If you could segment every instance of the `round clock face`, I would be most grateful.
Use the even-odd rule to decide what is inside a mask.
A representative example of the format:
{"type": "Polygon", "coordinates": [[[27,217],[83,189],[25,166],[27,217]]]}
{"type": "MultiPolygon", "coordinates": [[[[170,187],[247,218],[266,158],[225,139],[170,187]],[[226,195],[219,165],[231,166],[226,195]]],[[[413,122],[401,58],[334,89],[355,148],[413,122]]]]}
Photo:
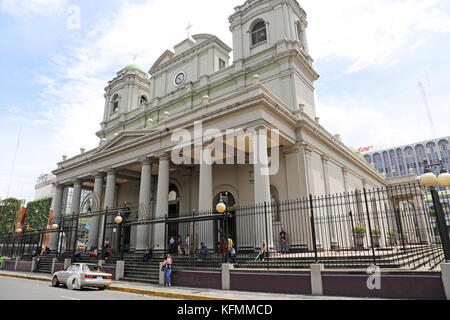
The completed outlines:
{"type": "Polygon", "coordinates": [[[186,77],[184,72],[181,72],[177,74],[174,81],[175,85],[178,86],[182,85],[184,82],[186,77]]]}

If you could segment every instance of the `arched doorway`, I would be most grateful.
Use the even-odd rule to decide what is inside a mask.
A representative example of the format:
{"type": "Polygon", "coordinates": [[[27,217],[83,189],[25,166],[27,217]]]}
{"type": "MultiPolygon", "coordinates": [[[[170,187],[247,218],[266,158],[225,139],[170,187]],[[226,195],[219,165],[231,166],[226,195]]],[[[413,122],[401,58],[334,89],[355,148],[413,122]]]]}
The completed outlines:
{"type": "MultiPolygon", "coordinates": [[[[234,197],[231,193],[227,192],[221,192],[216,195],[214,199],[213,205],[214,211],[216,206],[220,201],[224,202],[227,208],[226,213],[230,214],[226,218],[222,219],[215,220],[214,225],[214,230],[215,234],[214,237],[215,241],[214,242],[215,252],[219,251],[218,250],[218,243],[224,241],[227,237],[231,237],[235,245],[235,249],[237,250],[238,243],[237,242],[236,223],[235,208],[236,202],[234,197]]],[[[219,214],[216,210],[214,214],[219,214]]]]}
{"type": "MultiPolygon", "coordinates": [[[[180,205],[179,206],[180,195],[178,187],[174,184],[170,184],[169,189],[169,196],[168,194],[169,199],[168,218],[171,219],[177,218],[179,217],[180,205]]],[[[172,237],[177,238],[179,234],[179,228],[178,223],[169,223],[168,225],[167,236],[169,240],[172,237]]]]}

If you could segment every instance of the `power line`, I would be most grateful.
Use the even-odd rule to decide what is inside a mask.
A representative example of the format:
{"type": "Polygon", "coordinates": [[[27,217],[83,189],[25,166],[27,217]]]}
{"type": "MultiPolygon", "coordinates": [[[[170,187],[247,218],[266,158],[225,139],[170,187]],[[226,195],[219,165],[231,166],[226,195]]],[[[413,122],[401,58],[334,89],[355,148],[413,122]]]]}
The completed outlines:
{"type": "Polygon", "coordinates": [[[16,147],[13,159],[13,162],[10,177],[6,199],[10,198],[9,197],[11,187],[16,163],[16,159],[18,151],[20,145],[22,129],[22,125],[20,125],[19,133],[16,147]]]}
{"type": "Polygon", "coordinates": [[[433,119],[431,113],[426,92],[423,82],[420,80],[419,79],[418,83],[422,96],[426,110],[430,126],[432,133],[434,139],[437,139],[437,136],[435,127],[433,119]]]}

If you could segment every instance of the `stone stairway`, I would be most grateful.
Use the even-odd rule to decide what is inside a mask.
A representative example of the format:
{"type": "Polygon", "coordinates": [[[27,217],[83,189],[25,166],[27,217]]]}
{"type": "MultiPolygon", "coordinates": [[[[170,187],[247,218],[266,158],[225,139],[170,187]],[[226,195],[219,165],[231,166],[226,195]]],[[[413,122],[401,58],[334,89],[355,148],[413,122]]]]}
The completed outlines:
{"type": "Polygon", "coordinates": [[[54,257],[55,256],[49,255],[47,256],[41,256],[39,266],[38,273],[44,273],[51,274],[52,268],[52,261],[54,257]]]}
{"type": "Polygon", "coordinates": [[[164,260],[162,255],[154,255],[153,258],[146,262],[143,261],[143,255],[128,255],[124,257],[125,264],[124,277],[120,279],[124,281],[139,282],[157,284],[159,283],[159,263],[164,260]]]}
{"type": "MultiPolygon", "coordinates": [[[[438,246],[426,246],[408,247],[405,253],[401,248],[398,252],[390,252],[386,253],[376,250],[376,265],[382,268],[405,268],[413,270],[425,266],[432,266],[442,253],[442,249],[438,246]]],[[[274,254],[264,261],[255,261],[256,253],[252,255],[239,255],[237,259],[236,268],[269,268],[273,269],[282,268],[289,268],[308,269],[315,260],[312,254],[304,255],[290,255],[274,254]]],[[[320,263],[324,264],[326,268],[366,268],[373,264],[373,259],[372,252],[368,250],[366,252],[355,253],[350,256],[343,252],[330,253],[325,256],[319,252],[319,257],[320,263]]]]}

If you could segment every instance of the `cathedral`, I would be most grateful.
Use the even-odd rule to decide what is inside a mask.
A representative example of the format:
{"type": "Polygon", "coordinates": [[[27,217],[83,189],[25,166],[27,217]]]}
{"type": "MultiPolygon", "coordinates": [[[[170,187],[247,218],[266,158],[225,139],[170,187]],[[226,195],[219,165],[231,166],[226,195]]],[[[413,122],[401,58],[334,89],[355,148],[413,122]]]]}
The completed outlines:
{"type": "MultiPolygon", "coordinates": [[[[98,147],[58,163],[53,173],[56,177],[53,215],[56,220],[65,211],[64,205],[71,205],[70,212],[79,213],[85,210],[82,190],[90,190],[93,201],[89,210],[96,211],[121,207],[125,204],[141,207],[137,219],[158,219],[166,217],[181,217],[197,212],[213,210],[223,195],[227,195],[231,205],[248,205],[272,202],[386,186],[386,178],[350,148],[343,144],[339,135],[328,132],[321,124],[316,112],[314,93],[314,84],[319,78],[308,49],[307,34],[307,15],[296,0],[247,0],[230,15],[229,24],[233,39],[232,48],[212,34],[195,34],[165,51],[147,72],[134,65],[125,66],[109,81],[105,89],[105,107],[100,129],[96,134],[99,139],[98,147]],[[69,187],[72,191],[71,203],[63,204],[63,194],[69,187]]],[[[141,250],[150,245],[156,250],[164,249],[164,229],[137,224],[129,231],[129,247],[133,250],[141,250]]],[[[95,217],[90,220],[89,245],[98,245],[103,230],[101,218],[95,217]]],[[[50,246],[55,249],[58,240],[52,239],[50,246]]]]}

